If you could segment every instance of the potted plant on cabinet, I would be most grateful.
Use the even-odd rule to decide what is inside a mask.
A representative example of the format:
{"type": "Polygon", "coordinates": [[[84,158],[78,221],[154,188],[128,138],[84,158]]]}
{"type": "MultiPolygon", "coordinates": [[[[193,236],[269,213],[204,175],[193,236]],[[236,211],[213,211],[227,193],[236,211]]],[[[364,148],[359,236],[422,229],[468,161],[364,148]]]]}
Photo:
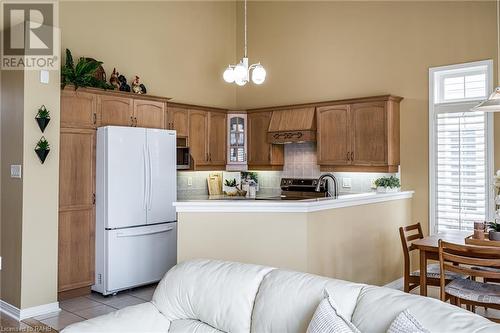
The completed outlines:
{"type": "Polygon", "coordinates": [[[46,109],[45,105],[42,105],[38,110],[35,119],[37,122],[39,127],[42,132],[42,134],[50,121],[50,112],[46,109]]]}
{"type": "Polygon", "coordinates": [[[41,162],[43,164],[50,151],[50,146],[47,140],[43,137],[37,142],[36,148],[35,146],[35,151],[41,162]]]}
{"type": "Polygon", "coordinates": [[[375,181],[375,185],[377,189],[377,192],[382,193],[398,192],[400,189],[400,181],[397,177],[393,176],[389,176],[391,177],[382,177],[376,180],[375,181]]]}
{"type": "Polygon", "coordinates": [[[500,241],[500,223],[496,222],[488,222],[489,234],[489,239],[495,241],[500,241]]]}

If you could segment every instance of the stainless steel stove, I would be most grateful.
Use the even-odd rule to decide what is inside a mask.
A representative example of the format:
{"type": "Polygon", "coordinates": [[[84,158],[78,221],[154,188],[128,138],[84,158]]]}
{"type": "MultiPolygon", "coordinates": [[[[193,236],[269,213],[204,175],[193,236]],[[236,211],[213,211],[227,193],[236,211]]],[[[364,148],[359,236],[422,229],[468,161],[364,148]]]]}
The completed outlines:
{"type": "Polygon", "coordinates": [[[329,196],[328,186],[328,182],[324,179],[320,182],[320,186],[319,191],[315,191],[318,183],[318,179],[302,178],[282,178],[280,184],[281,192],[281,196],[257,198],[260,200],[298,200],[311,199],[325,197],[329,196]]]}

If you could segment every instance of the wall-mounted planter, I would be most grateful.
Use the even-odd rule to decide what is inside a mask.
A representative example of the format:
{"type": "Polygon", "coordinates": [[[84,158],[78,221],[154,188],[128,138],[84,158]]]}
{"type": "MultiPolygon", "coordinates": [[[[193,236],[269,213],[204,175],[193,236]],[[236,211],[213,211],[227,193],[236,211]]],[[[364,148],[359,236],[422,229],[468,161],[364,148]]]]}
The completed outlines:
{"type": "Polygon", "coordinates": [[[36,113],[35,120],[36,120],[39,127],[42,132],[43,133],[45,129],[48,125],[50,121],[50,113],[43,104],[38,110],[37,115],[36,113]]]}
{"type": "Polygon", "coordinates": [[[50,151],[50,145],[43,135],[38,142],[35,148],[35,152],[43,165],[50,151]]]}
{"type": "Polygon", "coordinates": [[[50,118],[35,118],[35,119],[37,122],[39,127],[42,132],[42,134],[49,123],[50,122],[50,118]]]}

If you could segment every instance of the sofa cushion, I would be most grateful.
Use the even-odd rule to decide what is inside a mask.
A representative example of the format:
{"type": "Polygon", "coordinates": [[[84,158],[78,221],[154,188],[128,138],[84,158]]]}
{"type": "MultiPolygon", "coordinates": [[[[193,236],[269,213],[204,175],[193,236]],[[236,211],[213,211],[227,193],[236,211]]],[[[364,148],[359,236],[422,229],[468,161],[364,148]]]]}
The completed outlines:
{"type": "Polygon", "coordinates": [[[152,301],[165,316],[169,320],[188,319],[199,320],[219,330],[233,333],[250,332],[251,318],[255,297],[263,277],[274,269],[269,267],[211,260],[193,260],[178,264],[170,270],[162,280],[154,293],[152,301]]]}
{"type": "Polygon", "coordinates": [[[431,298],[408,294],[400,291],[382,287],[366,286],[361,292],[352,319],[352,323],[363,333],[372,333],[386,332],[396,317],[403,311],[408,309],[412,314],[423,326],[432,332],[440,332],[469,333],[480,332],[484,333],[488,332],[498,332],[499,325],[459,307],[431,298]]]}
{"type": "Polygon", "coordinates": [[[328,296],[320,302],[307,329],[307,333],[360,333],[353,324],[339,313],[338,308],[332,298],[328,296]]]}
{"type": "Polygon", "coordinates": [[[324,297],[325,288],[338,305],[339,311],[349,320],[355,307],[358,295],[364,285],[303,273],[284,270],[274,270],[265,277],[261,285],[255,301],[254,310],[252,316],[252,332],[257,333],[274,332],[287,333],[302,333],[306,331],[315,310],[324,297]]]}
{"type": "Polygon", "coordinates": [[[170,323],[158,310],[152,303],[148,302],[137,305],[130,306],[120,310],[101,316],[67,326],[61,333],[99,333],[104,332],[108,333],[119,332],[133,332],[135,333],[146,332],[150,333],[159,332],[163,333],[168,331],[170,323]]]}
{"type": "Polygon", "coordinates": [[[404,310],[406,311],[401,312],[391,324],[387,332],[388,333],[431,333],[427,329],[426,330],[408,310],[404,310]]]}
{"type": "Polygon", "coordinates": [[[202,322],[197,320],[187,319],[176,320],[172,321],[170,326],[169,333],[221,333],[222,331],[216,329],[202,322]]]}

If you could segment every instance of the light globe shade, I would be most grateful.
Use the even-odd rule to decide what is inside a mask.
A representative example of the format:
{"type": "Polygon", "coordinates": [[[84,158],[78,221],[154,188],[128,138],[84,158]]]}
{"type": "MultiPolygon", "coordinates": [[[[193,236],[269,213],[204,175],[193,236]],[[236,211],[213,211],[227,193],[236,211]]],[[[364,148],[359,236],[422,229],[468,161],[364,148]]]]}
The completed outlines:
{"type": "Polygon", "coordinates": [[[266,75],[266,71],[262,65],[256,65],[252,72],[252,80],[255,84],[259,85],[263,83],[265,81],[266,75]]]}
{"type": "Polygon", "coordinates": [[[243,86],[246,85],[247,81],[243,79],[242,80],[238,79],[235,79],[235,83],[239,86],[243,86]]]}
{"type": "Polygon", "coordinates": [[[489,97],[489,98],[473,108],[472,107],[472,111],[494,112],[500,112],[500,86],[495,89],[495,90],[489,97]]]}
{"type": "Polygon", "coordinates": [[[247,68],[241,63],[240,63],[236,65],[234,69],[234,77],[235,81],[245,81],[247,78],[247,68]]]}
{"type": "Polygon", "coordinates": [[[228,68],[224,71],[223,76],[224,81],[228,83],[233,83],[235,80],[235,74],[233,68],[232,69],[229,65],[228,68]]]}

